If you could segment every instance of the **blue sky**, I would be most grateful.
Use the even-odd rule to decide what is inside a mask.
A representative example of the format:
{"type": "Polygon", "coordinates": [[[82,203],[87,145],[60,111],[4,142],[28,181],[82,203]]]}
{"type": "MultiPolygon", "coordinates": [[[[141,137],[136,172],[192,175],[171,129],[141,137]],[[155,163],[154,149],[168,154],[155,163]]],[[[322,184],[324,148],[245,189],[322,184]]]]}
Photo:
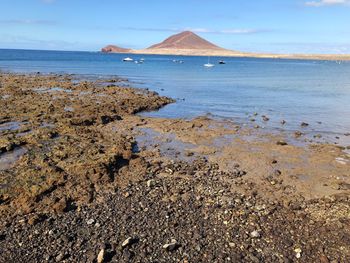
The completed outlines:
{"type": "Polygon", "coordinates": [[[61,50],[82,50],[95,51],[108,44],[115,44],[123,47],[134,48],[144,48],[161,41],[170,35],[185,30],[191,30],[203,37],[225,48],[246,51],[285,53],[350,53],[350,0],[178,0],[174,1],[158,0],[51,0],[1,0],[0,33],[0,48],[46,49],[61,50]]]}

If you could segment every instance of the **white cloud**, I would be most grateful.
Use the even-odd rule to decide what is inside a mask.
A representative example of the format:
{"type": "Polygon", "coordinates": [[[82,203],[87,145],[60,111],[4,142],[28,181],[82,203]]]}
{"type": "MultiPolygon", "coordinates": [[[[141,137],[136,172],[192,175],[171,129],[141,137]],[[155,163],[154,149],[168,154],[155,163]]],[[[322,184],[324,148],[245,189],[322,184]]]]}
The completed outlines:
{"type": "Polygon", "coordinates": [[[315,1],[309,1],[304,4],[307,6],[317,7],[326,6],[345,5],[349,5],[350,4],[350,0],[319,0],[315,1]]]}

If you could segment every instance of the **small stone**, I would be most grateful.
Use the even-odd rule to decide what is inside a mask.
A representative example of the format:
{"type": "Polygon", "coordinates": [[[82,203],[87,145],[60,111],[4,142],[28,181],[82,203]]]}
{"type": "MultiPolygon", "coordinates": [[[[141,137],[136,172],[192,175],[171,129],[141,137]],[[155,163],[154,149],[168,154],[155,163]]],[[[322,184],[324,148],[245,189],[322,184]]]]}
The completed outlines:
{"type": "Polygon", "coordinates": [[[346,133],[343,135],[347,136],[350,136],[350,133],[346,133]]]}
{"type": "Polygon", "coordinates": [[[302,132],[298,131],[297,130],[294,134],[295,137],[297,138],[302,136],[303,135],[302,132]]]}
{"type": "Polygon", "coordinates": [[[156,184],[156,182],[152,179],[150,180],[148,180],[147,183],[147,187],[151,188],[155,186],[156,184]]]}
{"type": "Polygon", "coordinates": [[[103,263],[105,259],[105,253],[104,249],[101,249],[97,257],[97,262],[99,263],[103,263]]]}
{"type": "Polygon", "coordinates": [[[91,225],[94,224],[95,220],[94,219],[91,219],[87,220],[86,224],[87,222],[87,225],[91,225]]]}
{"type": "Polygon", "coordinates": [[[55,259],[56,259],[56,262],[60,262],[65,258],[65,254],[62,252],[58,254],[55,259]]]}
{"type": "Polygon", "coordinates": [[[180,247],[180,244],[178,243],[177,242],[175,239],[173,239],[170,241],[172,242],[164,245],[163,244],[163,248],[170,252],[175,250],[180,247]]]}
{"type": "Polygon", "coordinates": [[[259,232],[255,230],[256,231],[252,231],[250,234],[251,237],[254,238],[259,238],[261,236],[259,232]]]}
{"type": "Polygon", "coordinates": [[[236,244],[232,242],[231,243],[230,241],[229,246],[232,248],[236,247],[236,244]]]}
{"type": "Polygon", "coordinates": [[[276,144],[282,146],[288,145],[288,143],[282,140],[279,141],[278,140],[276,144]]]}
{"type": "Polygon", "coordinates": [[[281,122],[282,125],[285,125],[286,123],[285,119],[284,121],[283,119],[281,122]]]}
{"type": "Polygon", "coordinates": [[[302,251],[301,248],[295,248],[294,251],[296,254],[296,258],[298,258],[298,260],[301,256],[302,251]]]}
{"type": "Polygon", "coordinates": [[[122,248],[124,248],[132,245],[138,242],[139,239],[136,237],[130,237],[126,239],[122,244],[122,248]]]}
{"type": "Polygon", "coordinates": [[[302,122],[301,125],[302,127],[306,127],[310,125],[309,124],[305,122],[302,122]]]}
{"type": "Polygon", "coordinates": [[[263,115],[262,117],[263,121],[265,121],[266,122],[270,120],[267,116],[263,115]]]}

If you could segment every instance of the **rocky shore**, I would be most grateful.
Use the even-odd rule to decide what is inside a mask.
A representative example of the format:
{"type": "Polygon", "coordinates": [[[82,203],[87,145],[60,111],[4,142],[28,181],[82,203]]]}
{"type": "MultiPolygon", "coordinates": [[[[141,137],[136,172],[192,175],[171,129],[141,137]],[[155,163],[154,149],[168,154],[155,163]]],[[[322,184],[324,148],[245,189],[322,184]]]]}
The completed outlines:
{"type": "Polygon", "coordinates": [[[265,135],[235,123],[213,120],[202,117],[191,120],[146,118],[136,114],[144,111],[155,110],[174,101],[147,90],[123,87],[122,80],[117,78],[86,81],[72,75],[49,75],[33,74],[27,75],[0,73],[0,262],[325,262],[350,262],[350,158],[343,147],[326,144],[297,145],[286,135],[265,135]]]}

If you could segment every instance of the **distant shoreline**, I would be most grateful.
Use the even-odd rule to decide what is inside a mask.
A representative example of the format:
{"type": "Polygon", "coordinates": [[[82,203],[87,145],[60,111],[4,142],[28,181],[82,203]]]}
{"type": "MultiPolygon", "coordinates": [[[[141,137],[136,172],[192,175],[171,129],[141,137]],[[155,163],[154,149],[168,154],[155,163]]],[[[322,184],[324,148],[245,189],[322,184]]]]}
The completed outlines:
{"type": "Polygon", "coordinates": [[[350,61],[350,54],[285,54],[251,53],[238,52],[227,50],[197,50],[183,49],[179,50],[161,49],[143,49],[141,50],[131,50],[128,52],[101,52],[104,53],[125,54],[142,55],[158,55],[181,56],[206,56],[225,57],[250,58],[285,59],[311,60],[347,61],[350,61]]]}

